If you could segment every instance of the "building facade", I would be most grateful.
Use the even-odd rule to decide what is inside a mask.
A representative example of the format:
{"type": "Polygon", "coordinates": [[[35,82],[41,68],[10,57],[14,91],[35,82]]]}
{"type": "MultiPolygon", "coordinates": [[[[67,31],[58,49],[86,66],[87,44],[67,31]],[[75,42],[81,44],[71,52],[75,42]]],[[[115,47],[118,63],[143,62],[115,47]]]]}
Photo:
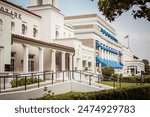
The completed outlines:
{"type": "MultiPolygon", "coordinates": [[[[102,71],[101,70],[101,68],[106,66],[110,66],[114,68],[115,69],[117,73],[121,73],[122,71],[123,66],[122,61],[123,56],[122,51],[122,47],[117,38],[116,37],[116,32],[114,28],[112,27],[107,23],[100,17],[96,14],[85,14],[87,15],[70,16],[66,16],[65,19],[65,24],[69,26],[72,26],[75,31],[75,37],[82,41],[82,43],[83,45],[93,49],[94,51],[94,58],[93,64],[94,72],[102,71]]],[[[84,61],[83,62],[84,64],[84,61]]]]}
{"type": "Polygon", "coordinates": [[[1,0],[0,3],[0,73],[8,72],[17,73],[25,73],[38,71],[51,70],[55,71],[60,70],[64,71],[67,70],[85,70],[94,73],[101,72],[101,69],[106,66],[110,66],[114,68],[117,73],[129,75],[134,70],[130,67],[130,71],[128,66],[133,66],[131,63],[135,65],[135,64],[140,66],[133,72],[138,74],[145,69],[143,69],[143,64],[139,61],[130,60],[133,58],[133,53],[124,48],[121,44],[117,38],[115,29],[107,23],[99,16],[96,14],[92,14],[72,16],[64,16],[60,11],[58,5],[58,0],[29,0],[28,10],[21,7],[17,5],[5,0],[1,0]]]}
{"type": "Polygon", "coordinates": [[[145,71],[144,67],[144,63],[143,62],[139,60],[139,58],[134,55],[134,54],[130,49],[123,46],[122,49],[123,47],[123,56],[124,54],[123,61],[124,65],[123,72],[124,77],[125,76],[140,75],[141,75],[142,70],[144,72],[145,71]]]}
{"type": "MultiPolygon", "coordinates": [[[[36,14],[30,10],[25,9],[8,1],[3,0],[1,1],[0,2],[0,18],[1,24],[0,47],[0,63],[1,69],[0,67],[0,72],[15,72],[19,73],[24,72],[24,73],[36,71],[53,70],[53,71],[60,70],[72,70],[72,60],[74,52],[74,48],[62,45],[55,43],[53,43],[53,39],[61,37],[63,34],[64,30],[72,36],[73,36],[72,30],[70,29],[65,28],[63,21],[63,16],[56,7],[51,3],[45,8],[46,3],[42,2],[42,4],[37,2],[31,2],[30,6],[31,7],[35,7],[31,5],[35,5],[39,11],[38,12],[42,11],[42,15],[43,14],[47,16],[45,17],[41,15],[40,17],[40,13],[36,14]],[[47,14],[53,14],[50,12],[54,12],[55,14],[53,17],[56,15],[55,19],[49,20],[48,22],[44,22],[49,19],[51,16],[45,14],[49,11],[51,11],[47,14]],[[56,21],[56,19],[60,19],[56,17],[62,17],[62,22],[60,21],[56,21]],[[49,9],[48,11],[44,11],[45,9],[49,9]],[[54,23],[55,20],[56,22],[54,23]],[[51,30],[54,29],[56,30],[51,30]]],[[[52,0],[47,0],[47,2],[49,1],[50,2],[52,0]]],[[[55,5],[57,5],[56,2],[55,5]]]]}

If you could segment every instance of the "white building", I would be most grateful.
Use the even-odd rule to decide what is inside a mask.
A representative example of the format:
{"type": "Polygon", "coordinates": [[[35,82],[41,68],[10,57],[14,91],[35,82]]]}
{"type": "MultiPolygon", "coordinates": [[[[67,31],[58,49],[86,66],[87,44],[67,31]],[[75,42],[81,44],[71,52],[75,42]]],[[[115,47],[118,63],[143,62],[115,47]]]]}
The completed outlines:
{"type": "MultiPolygon", "coordinates": [[[[83,45],[88,47],[93,48],[94,52],[94,57],[95,59],[92,64],[94,69],[94,72],[100,71],[102,67],[109,66],[115,68],[116,72],[119,73],[121,72],[123,67],[121,63],[122,63],[122,47],[121,45],[116,38],[116,32],[114,28],[112,27],[107,23],[100,17],[96,14],[85,14],[87,15],[70,16],[66,16],[65,19],[65,24],[69,26],[71,25],[75,31],[75,37],[76,37],[81,40],[83,45]]],[[[83,62],[84,64],[84,61],[83,62]]]]}
{"type": "MultiPolygon", "coordinates": [[[[117,73],[125,73],[127,61],[134,61],[129,59],[133,57],[133,53],[130,53],[130,55],[126,55],[127,50],[123,48],[116,37],[116,30],[112,27],[96,14],[92,14],[73,16],[64,16],[60,11],[58,5],[58,0],[29,0],[29,5],[28,10],[21,7],[17,5],[5,0],[1,0],[0,3],[0,73],[7,72],[15,72],[19,73],[24,72],[24,73],[36,71],[53,70],[53,71],[62,70],[87,70],[94,73],[98,72],[102,67],[109,66],[114,67],[117,73]]],[[[142,68],[138,71],[143,70],[142,68]]],[[[140,61],[140,66],[142,66],[140,61]]]]}
{"type": "Polygon", "coordinates": [[[124,67],[123,74],[124,76],[128,76],[131,75],[129,76],[134,75],[140,75],[142,71],[146,71],[144,69],[144,63],[143,62],[139,60],[139,58],[134,55],[134,54],[130,49],[123,46],[122,49],[123,47],[123,59],[124,67]]]}
{"type": "Polygon", "coordinates": [[[8,1],[4,0],[0,1],[0,18],[1,24],[0,47],[0,72],[9,72],[7,71],[16,72],[26,72],[24,73],[35,71],[54,70],[52,71],[61,70],[72,70],[72,60],[74,52],[74,48],[58,44],[52,42],[54,38],[64,37],[63,36],[63,32],[69,33],[69,37],[74,36],[74,34],[72,30],[65,27],[64,24],[63,16],[59,11],[57,8],[58,2],[57,4],[57,0],[55,0],[55,3],[52,3],[52,0],[44,0],[43,2],[38,0],[31,0],[30,3],[30,8],[29,6],[30,11],[23,8],[8,1]]]}

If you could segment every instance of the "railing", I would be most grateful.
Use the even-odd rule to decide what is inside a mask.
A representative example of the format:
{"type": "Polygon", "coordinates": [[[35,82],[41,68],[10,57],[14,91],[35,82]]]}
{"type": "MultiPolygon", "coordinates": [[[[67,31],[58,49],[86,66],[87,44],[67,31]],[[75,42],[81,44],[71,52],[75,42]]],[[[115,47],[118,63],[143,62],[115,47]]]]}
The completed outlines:
{"type": "Polygon", "coordinates": [[[122,80],[121,78],[118,78],[118,79],[117,78],[109,78],[108,80],[107,78],[103,78],[102,81],[108,81],[108,82],[112,82],[112,85],[114,89],[117,87],[117,85],[119,85],[118,88],[122,88],[122,85],[123,83],[129,84],[131,83],[136,85],[144,85],[144,79],[140,78],[139,81],[136,80],[136,81],[133,82],[133,81],[131,82],[131,81],[124,81],[124,80],[122,80]],[[117,84],[117,85],[116,84],[117,84]]]}
{"type": "Polygon", "coordinates": [[[55,71],[57,72],[52,71],[36,72],[27,73],[23,74],[16,74],[4,76],[0,76],[0,93],[8,92],[21,91],[25,90],[25,91],[29,89],[35,88],[39,88],[40,86],[53,85],[54,83],[63,82],[67,81],[72,79],[80,81],[80,82],[84,80],[88,81],[88,84],[91,85],[92,85],[92,81],[95,82],[95,81],[100,82],[101,78],[101,76],[97,74],[92,73],[83,71],[81,70],[77,70],[75,71],[55,71]],[[12,79],[15,83],[15,87],[13,89],[10,83],[12,82],[12,79]],[[24,85],[23,83],[21,87],[19,84],[19,82],[21,79],[24,80],[24,85]],[[37,80],[36,83],[33,82],[34,78],[38,79],[37,80]],[[29,82],[28,80],[30,77],[30,83],[27,82],[29,82]],[[42,81],[42,82],[39,81],[43,80],[42,81]]]}

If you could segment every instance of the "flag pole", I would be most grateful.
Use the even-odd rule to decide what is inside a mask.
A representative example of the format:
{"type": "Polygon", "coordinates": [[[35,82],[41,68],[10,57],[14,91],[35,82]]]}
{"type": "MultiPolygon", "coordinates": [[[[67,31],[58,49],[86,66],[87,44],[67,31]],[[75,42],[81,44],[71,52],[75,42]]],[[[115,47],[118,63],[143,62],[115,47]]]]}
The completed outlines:
{"type": "Polygon", "coordinates": [[[128,39],[128,43],[127,48],[130,49],[130,44],[129,39],[129,35],[128,35],[124,37],[124,39],[128,39]]]}

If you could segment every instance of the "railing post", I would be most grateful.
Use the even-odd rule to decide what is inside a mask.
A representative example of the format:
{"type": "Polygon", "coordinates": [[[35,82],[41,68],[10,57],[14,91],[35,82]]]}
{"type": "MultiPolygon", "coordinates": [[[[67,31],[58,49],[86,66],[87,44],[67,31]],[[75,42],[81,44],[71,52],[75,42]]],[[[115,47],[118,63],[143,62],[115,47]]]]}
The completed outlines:
{"type": "Polygon", "coordinates": [[[98,83],[100,83],[100,75],[98,75],[98,83]]]}
{"type": "Polygon", "coordinates": [[[119,80],[119,86],[121,89],[121,82],[119,80]]]}
{"type": "Polygon", "coordinates": [[[63,72],[63,83],[64,81],[64,70],[63,72]]]}
{"type": "Polygon", "coordinates": [[[57,78],[57,70],[56,72],[55,76],[56,74],[56,80],[57,78]]]}
{"type": "Polygon", "coordinates": [[[38,76],[38,89],[40,86],[39,75],[38,76]]]}
{"type": "Polygon", "coordinates": [[[74,79],[74,70],[72,70],[72,79],[74,79]]]}
{"type": "Polygon", "coordinates": [[[0,94],[1,92],[1,77],[0,79],[0,94]]]}
{"type": "Polygon", "coordinates": [[[115,89],[115,81],[113,81],[113,86],[115,89]]]}
{"type": "Polygon", "coordinates": [[[26,84],[27,86],[27,77],[25,75],[25,92],[27,88],[26,84]]]}
{"type": "Polygon", "coordinates": [[[16,87],[18,87],[18,75],[16,75],[16,87]]]}
{"type": "Polygon", "coordinates": [[[33,73],[31,73],[32,85],[33,83],[33,73]]]}
{"type": "Polygon", "coordinates": [[[52,83],[53,85],[54,76],[54,72],[52,70],[52,83]]]}
{"type": "Polygon", "coordinates": [[[80,82],[81,80],[81,70],[80,72],[80,82]]]}
{"type": "Polygon", "coordinates": [[[46,79],[45,72],[45,71],[43,71],[43,77],[44,83],[46,79]]]}
{"type": "Polygon", "coordinates": [[[89,85],[91,85],[91,75],[89,75],[89,85]]]}
{"type": "Polygon", "coordinates": [[[4,79],[4,91],[6,87],[5,86],[5,76],[4,79]]]}

